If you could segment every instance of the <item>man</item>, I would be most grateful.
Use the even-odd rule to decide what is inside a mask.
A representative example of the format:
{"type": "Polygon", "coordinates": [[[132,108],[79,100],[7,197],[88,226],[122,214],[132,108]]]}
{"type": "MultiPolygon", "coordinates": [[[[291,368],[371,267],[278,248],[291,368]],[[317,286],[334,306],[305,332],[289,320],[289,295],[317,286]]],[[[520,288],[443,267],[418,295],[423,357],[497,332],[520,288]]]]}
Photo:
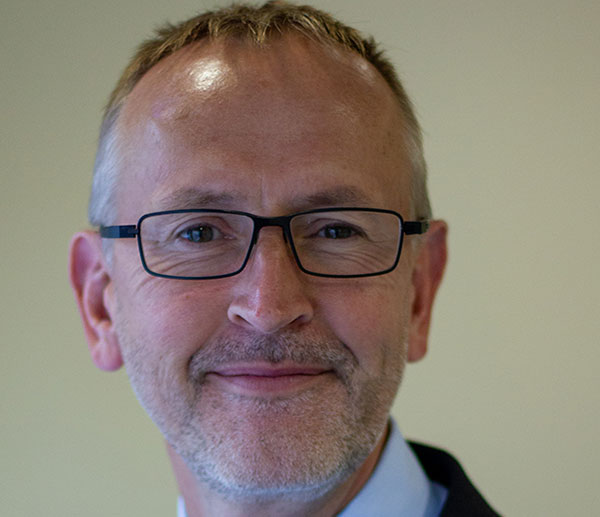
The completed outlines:
{"type": "Polygon", "coordinates": [[[258,8],[239,6],[203,15],[163,30],[140,48],[112,94],[103,123],[90,204],[90,221],[100,231],[80,232],[72,240],[70,274],[94,364],[103,370],[115,370],[124,364],[138,398],[165,437],[182,498],[179,515],[307,515],[311,516],[418,515],[494,515],[449,455],[405,442],[388,415],[406,364],[425,355],[432,304],[446,262],[446,223],[430,219],[420,132],[410,104],[392,68],[372,42],[317,10],[274,1],[258,8]]]}

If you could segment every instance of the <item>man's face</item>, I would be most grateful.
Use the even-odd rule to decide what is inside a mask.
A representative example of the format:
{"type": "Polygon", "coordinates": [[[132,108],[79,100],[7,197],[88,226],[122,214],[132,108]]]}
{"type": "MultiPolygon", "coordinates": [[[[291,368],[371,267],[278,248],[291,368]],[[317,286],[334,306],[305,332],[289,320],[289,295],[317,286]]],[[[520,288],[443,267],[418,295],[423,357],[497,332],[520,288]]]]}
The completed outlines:
{"type": "MultiPolygon", "coordinates": [[[[347,476],[368,456],[381,436],[405,365],[412,301],[412,246],[406,242],[398,268],[388,275],[355,279],[317,278],[300,272],[279,228],[263,228],[246,269],[232,278],[198,281],[154,278],[143,271],[134,241],[115,241],[107,303],[128,373],[138,397],[165,437],[199,479],[226,495],[270,495],[321,490],[347,476]]],[[[279,216],[313,208],[357,206],[393,209],[409,218],[409,163],[403,146],[401,117],[391,91],[371,66],[357,56],[321,47],[300,38],[286,37],[262,49],[235,42],[200,43],[179,51],[152,68],[135,88],[125,104],[118,127],[122,145],[117,224],[132,224],[146,212],[185,208],[211,208],[241,210],[263,216],[279,216]]]]}

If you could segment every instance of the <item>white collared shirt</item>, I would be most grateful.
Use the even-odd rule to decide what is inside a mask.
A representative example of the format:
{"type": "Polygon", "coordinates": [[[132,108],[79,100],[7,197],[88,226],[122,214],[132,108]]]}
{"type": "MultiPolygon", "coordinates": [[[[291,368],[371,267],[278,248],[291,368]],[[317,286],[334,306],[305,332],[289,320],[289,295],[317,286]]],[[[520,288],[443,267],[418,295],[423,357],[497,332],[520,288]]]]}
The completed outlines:
{"type": "MultiPolygon", "coordinates": [[[[404,439],[395,422],[391,419],[389,436],[376,467],[368,480],[357,495],[337,517],[364,517],[368,515],[374,515],[375,510],[378,517],[395,517],[400,516],[423,517],[439,517],[447,496],[447,489],[441,485],[428,479],[413,451],[404,439]]],[[[183,497],[178,500],[178,517],[187,517],[183,497]]]]}

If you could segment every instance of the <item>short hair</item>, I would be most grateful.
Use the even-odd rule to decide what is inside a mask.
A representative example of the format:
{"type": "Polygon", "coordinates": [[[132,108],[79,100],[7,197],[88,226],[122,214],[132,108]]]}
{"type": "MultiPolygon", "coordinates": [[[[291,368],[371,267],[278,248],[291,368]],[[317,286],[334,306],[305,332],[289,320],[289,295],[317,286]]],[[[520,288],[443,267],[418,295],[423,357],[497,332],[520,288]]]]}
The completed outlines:
{"type": "Polygon", "coordinates": [[[431,219],[431,210],[426,187],[426,165],[423,152],[422,133],[411,102],[403,87],[393,66],[371,37],[363,37],[359,31],[342,23],[326,13],[309,6],[298,6],[279,0],[271,0],[258,7],[242,4],[235,4],[226,8],[206,12],[175,25],[168,24],[156,30],[155,37],[142,43],[121,76],[110,97],[104,113],[101,127],[88,213],[90,223],[95,226],[112,224],[116,213],[115,196],[119,170],[118,141],[116,127],[120,112],[128,95],[145,73],[161,60],[187,45],[203,39],[230,38],[245,39],[260,46],[276,35],[295,33],[303,35],[321,44],[338,46],[360,55],[377,69],[390,87],[399,103],[405,126],[405,144],[411,164],[411,217],[422,219],[431,219]]]}

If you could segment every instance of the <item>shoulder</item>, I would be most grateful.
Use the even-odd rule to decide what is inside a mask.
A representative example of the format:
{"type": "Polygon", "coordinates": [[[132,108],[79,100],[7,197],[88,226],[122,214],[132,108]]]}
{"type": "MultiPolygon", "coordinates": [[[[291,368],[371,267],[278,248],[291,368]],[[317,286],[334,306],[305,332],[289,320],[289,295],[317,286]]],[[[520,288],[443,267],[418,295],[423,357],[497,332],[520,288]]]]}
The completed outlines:
{"type": "Polygon", "coordinates": [[[415,442],[408,442],[420,462],[429,479],[442,485],[448,489],[448,495],[440,517],[455,517],[467,515],[473,517],[493,517],[498,515],[485,500],[469,479],[456,459],[443,450],[415,442]]]}

